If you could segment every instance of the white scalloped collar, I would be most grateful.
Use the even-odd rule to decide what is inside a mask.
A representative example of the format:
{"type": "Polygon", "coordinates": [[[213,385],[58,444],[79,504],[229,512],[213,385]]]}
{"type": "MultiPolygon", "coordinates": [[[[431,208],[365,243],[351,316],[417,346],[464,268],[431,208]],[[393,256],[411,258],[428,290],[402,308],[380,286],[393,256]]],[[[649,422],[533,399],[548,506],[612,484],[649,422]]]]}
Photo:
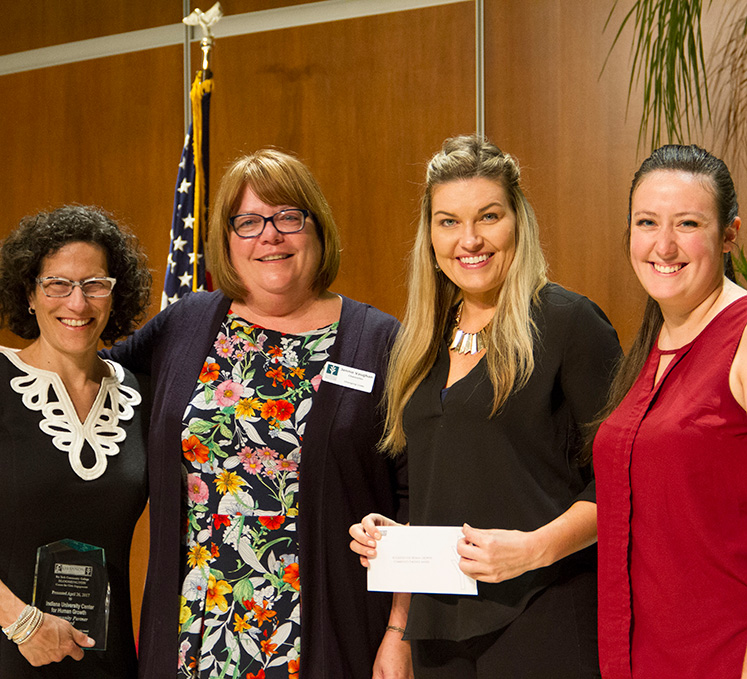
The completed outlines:
{"type": "Polygon", "coordinates": [[[66,453],[73,471],[81,478],[87,481],[99,478],[107,468],[107,457],[119,454],[119,443],[125,439],[126,433],[119,425],[119,420],[129,421],[134,415],[134,407],[141,403],[141,397],[138,391],[123,384],[124,372],[123,367],[112,361],[106,361],[110,368],[110,375],[103,378],[96,399],[84,422],[81,422],[61,378],[57,373],[37,368],[26,363],[18,356],[18,350],[0,346],[0,351],[11,363],[26,374],[12,379],[10,383],[13,390],[21,395],[24,406],[33,411],[41,411],[43,417],[39,425],[42,431],[52,437],[53,446],[66,453]],[[89,443],[95,454],[95,464],[91,467],[84,467],[81,458],[81,452],[85,442],[89,443]],[[54,402],[52,394],[56,395],[58,400],[54,402]]]}

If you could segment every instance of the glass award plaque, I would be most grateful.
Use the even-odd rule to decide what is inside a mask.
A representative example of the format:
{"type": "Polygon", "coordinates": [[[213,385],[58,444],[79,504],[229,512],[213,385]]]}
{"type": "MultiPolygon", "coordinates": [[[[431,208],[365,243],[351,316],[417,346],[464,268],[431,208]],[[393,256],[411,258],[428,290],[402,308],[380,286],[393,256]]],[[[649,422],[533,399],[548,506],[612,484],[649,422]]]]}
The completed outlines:
{"type": "Polygon", "coordinates": [[[68,539],[38,547],[33,596],[34,605],[42,611],[68,620],[75,628],[84,632],[97,643],[91,650],[106,650],[110,597],[110,587],[106,567],[104,549],[68,539]]]}

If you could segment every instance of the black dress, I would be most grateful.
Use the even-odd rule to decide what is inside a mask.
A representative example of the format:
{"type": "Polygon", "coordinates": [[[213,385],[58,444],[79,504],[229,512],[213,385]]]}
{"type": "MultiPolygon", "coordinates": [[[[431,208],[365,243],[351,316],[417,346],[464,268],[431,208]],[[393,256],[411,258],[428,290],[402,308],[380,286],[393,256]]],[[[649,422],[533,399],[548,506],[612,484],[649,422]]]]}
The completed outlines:
{"type": "MultiPolygon", "coordinates": [[[[537,328],[534,354],[535,368],[526,386],[511,395],[497,416],[490,417],[493,393],[483,360],[442,397],[449,370],[449,352],[444,342],[434,365],[409,402],[404,413],[410,480],[410,518],[412,525],[470,525],[476,528],[497,528],[531,531],[554,520],[578,500],[596,501],[591,466],[578,466],[577,459],[582,439],[581,425],[591,421],[604,403],[612,370],[620,353],[616,333],[599,308],[587,299],[550,283],[540,293],[540,304],[532,311],[537,328]]],[[[549,566],[499,584],[478,583],[478,596],[413,594],[408,620],[407,639],[438,639],[459,642],[504,630],[525,613],[531,615],[532,604],[555,586],[571,587],[575,610],[551,605],[542,612],[544,628],[583,630],[595,637],[596,605],[595,587],[596,549],[589,548],[549,566]]],[[[521,658],[536,652],[547,640],[537,638],[531,630],[540,626],[522,623],[527,638],[512,638],[511,646],[521,658]]],[[[597,667],[594,637],[580,649],[580,664],[597,667]]]]}
{"type": "Polygon", "coordinates": [[[12,349],[0,350],[0,494],[3,520],[0,526],[0,579],[22,600],[31,604],[37,547],[66,537],[104,548],[111,589],[110,616],[106,651],[87,651],[80,662],[67,657],[63,661],[36,668],[30,665],[13,642],[0,633],[0,675],[3,679],[50,678],[60,679],[105,678],[127,679],[138,676],[132,628],[129,585],[129,556],[133,530],[147,500],[146,460],[144,441],[145,424],[139,384],[133,375],[116,365],[113,376],[105,379],[88,419],[88,438],[83,430],[68,425],[72,406],[58,376],[23,364],[12,349]],[[95,465],[96,455],[90,439],[99,447],[99,464],[106,467],[96,479],[84,480],[73,468],[67,451],[82,442],[80,474],[95,465]],[[57,445],[53,444],[53,436],[41,429],[42,423],[49,432],[55,426],[57,445]],[[114,411],[117,422],[107,424],[104,419],[114,411]],[[112,437],[125,439],[111,442],[112,437]]]}

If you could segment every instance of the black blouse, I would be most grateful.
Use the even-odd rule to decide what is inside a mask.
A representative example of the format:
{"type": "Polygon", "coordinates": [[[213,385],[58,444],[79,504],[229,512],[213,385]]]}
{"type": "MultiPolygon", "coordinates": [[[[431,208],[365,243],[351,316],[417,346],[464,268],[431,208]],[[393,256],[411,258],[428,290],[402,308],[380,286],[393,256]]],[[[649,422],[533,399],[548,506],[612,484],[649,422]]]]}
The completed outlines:
{"type": "MultiPolygon", "coordinates": [[[[483,358],[469,374],[451,386],[442,402],[441,393],[449,372],[448,348],[443,343],[435,364],[406,407],[404,425],[407,439],[410,485],[410,520],[413,525],[462,525],[465,521],[476,528],[501,528],[531,531],[554,520],[578,500],[596,501],[591,465],[581,466],[576,462],[582,441],[581,425],[592,421],[606,399],[611,374],[620,353],[618,337],[603,312],[591,300],[550,283],[540,292],[540,303],[532,310],[537,329],[534,352],[535,368],[526,386],[511,396],[496,417],[490,417],[493,393],[483,358]]],[[[589,548],[546,568],[536,570],[501,584],[478,583],[478,596],[436,595],[413,595],[408,622],[408,637],[462,640],[503,628],[522,612],[533,595],[547,587],[566,570],[594,568],[596,548],[589,548]]]]}

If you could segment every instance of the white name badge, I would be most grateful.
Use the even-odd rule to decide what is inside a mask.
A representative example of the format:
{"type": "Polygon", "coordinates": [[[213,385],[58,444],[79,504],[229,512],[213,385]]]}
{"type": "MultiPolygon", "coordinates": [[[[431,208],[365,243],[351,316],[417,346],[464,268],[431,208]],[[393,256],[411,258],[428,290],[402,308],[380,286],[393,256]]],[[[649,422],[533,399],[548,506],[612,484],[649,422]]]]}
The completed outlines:
{"type": "Polygon", "coordinates": [[[375,373],[338,364],[331,362],[326,362],[322,372],[322,381],[331,383],[369,393],[372,391],[373,385],[376,377],[375,373]]]}

